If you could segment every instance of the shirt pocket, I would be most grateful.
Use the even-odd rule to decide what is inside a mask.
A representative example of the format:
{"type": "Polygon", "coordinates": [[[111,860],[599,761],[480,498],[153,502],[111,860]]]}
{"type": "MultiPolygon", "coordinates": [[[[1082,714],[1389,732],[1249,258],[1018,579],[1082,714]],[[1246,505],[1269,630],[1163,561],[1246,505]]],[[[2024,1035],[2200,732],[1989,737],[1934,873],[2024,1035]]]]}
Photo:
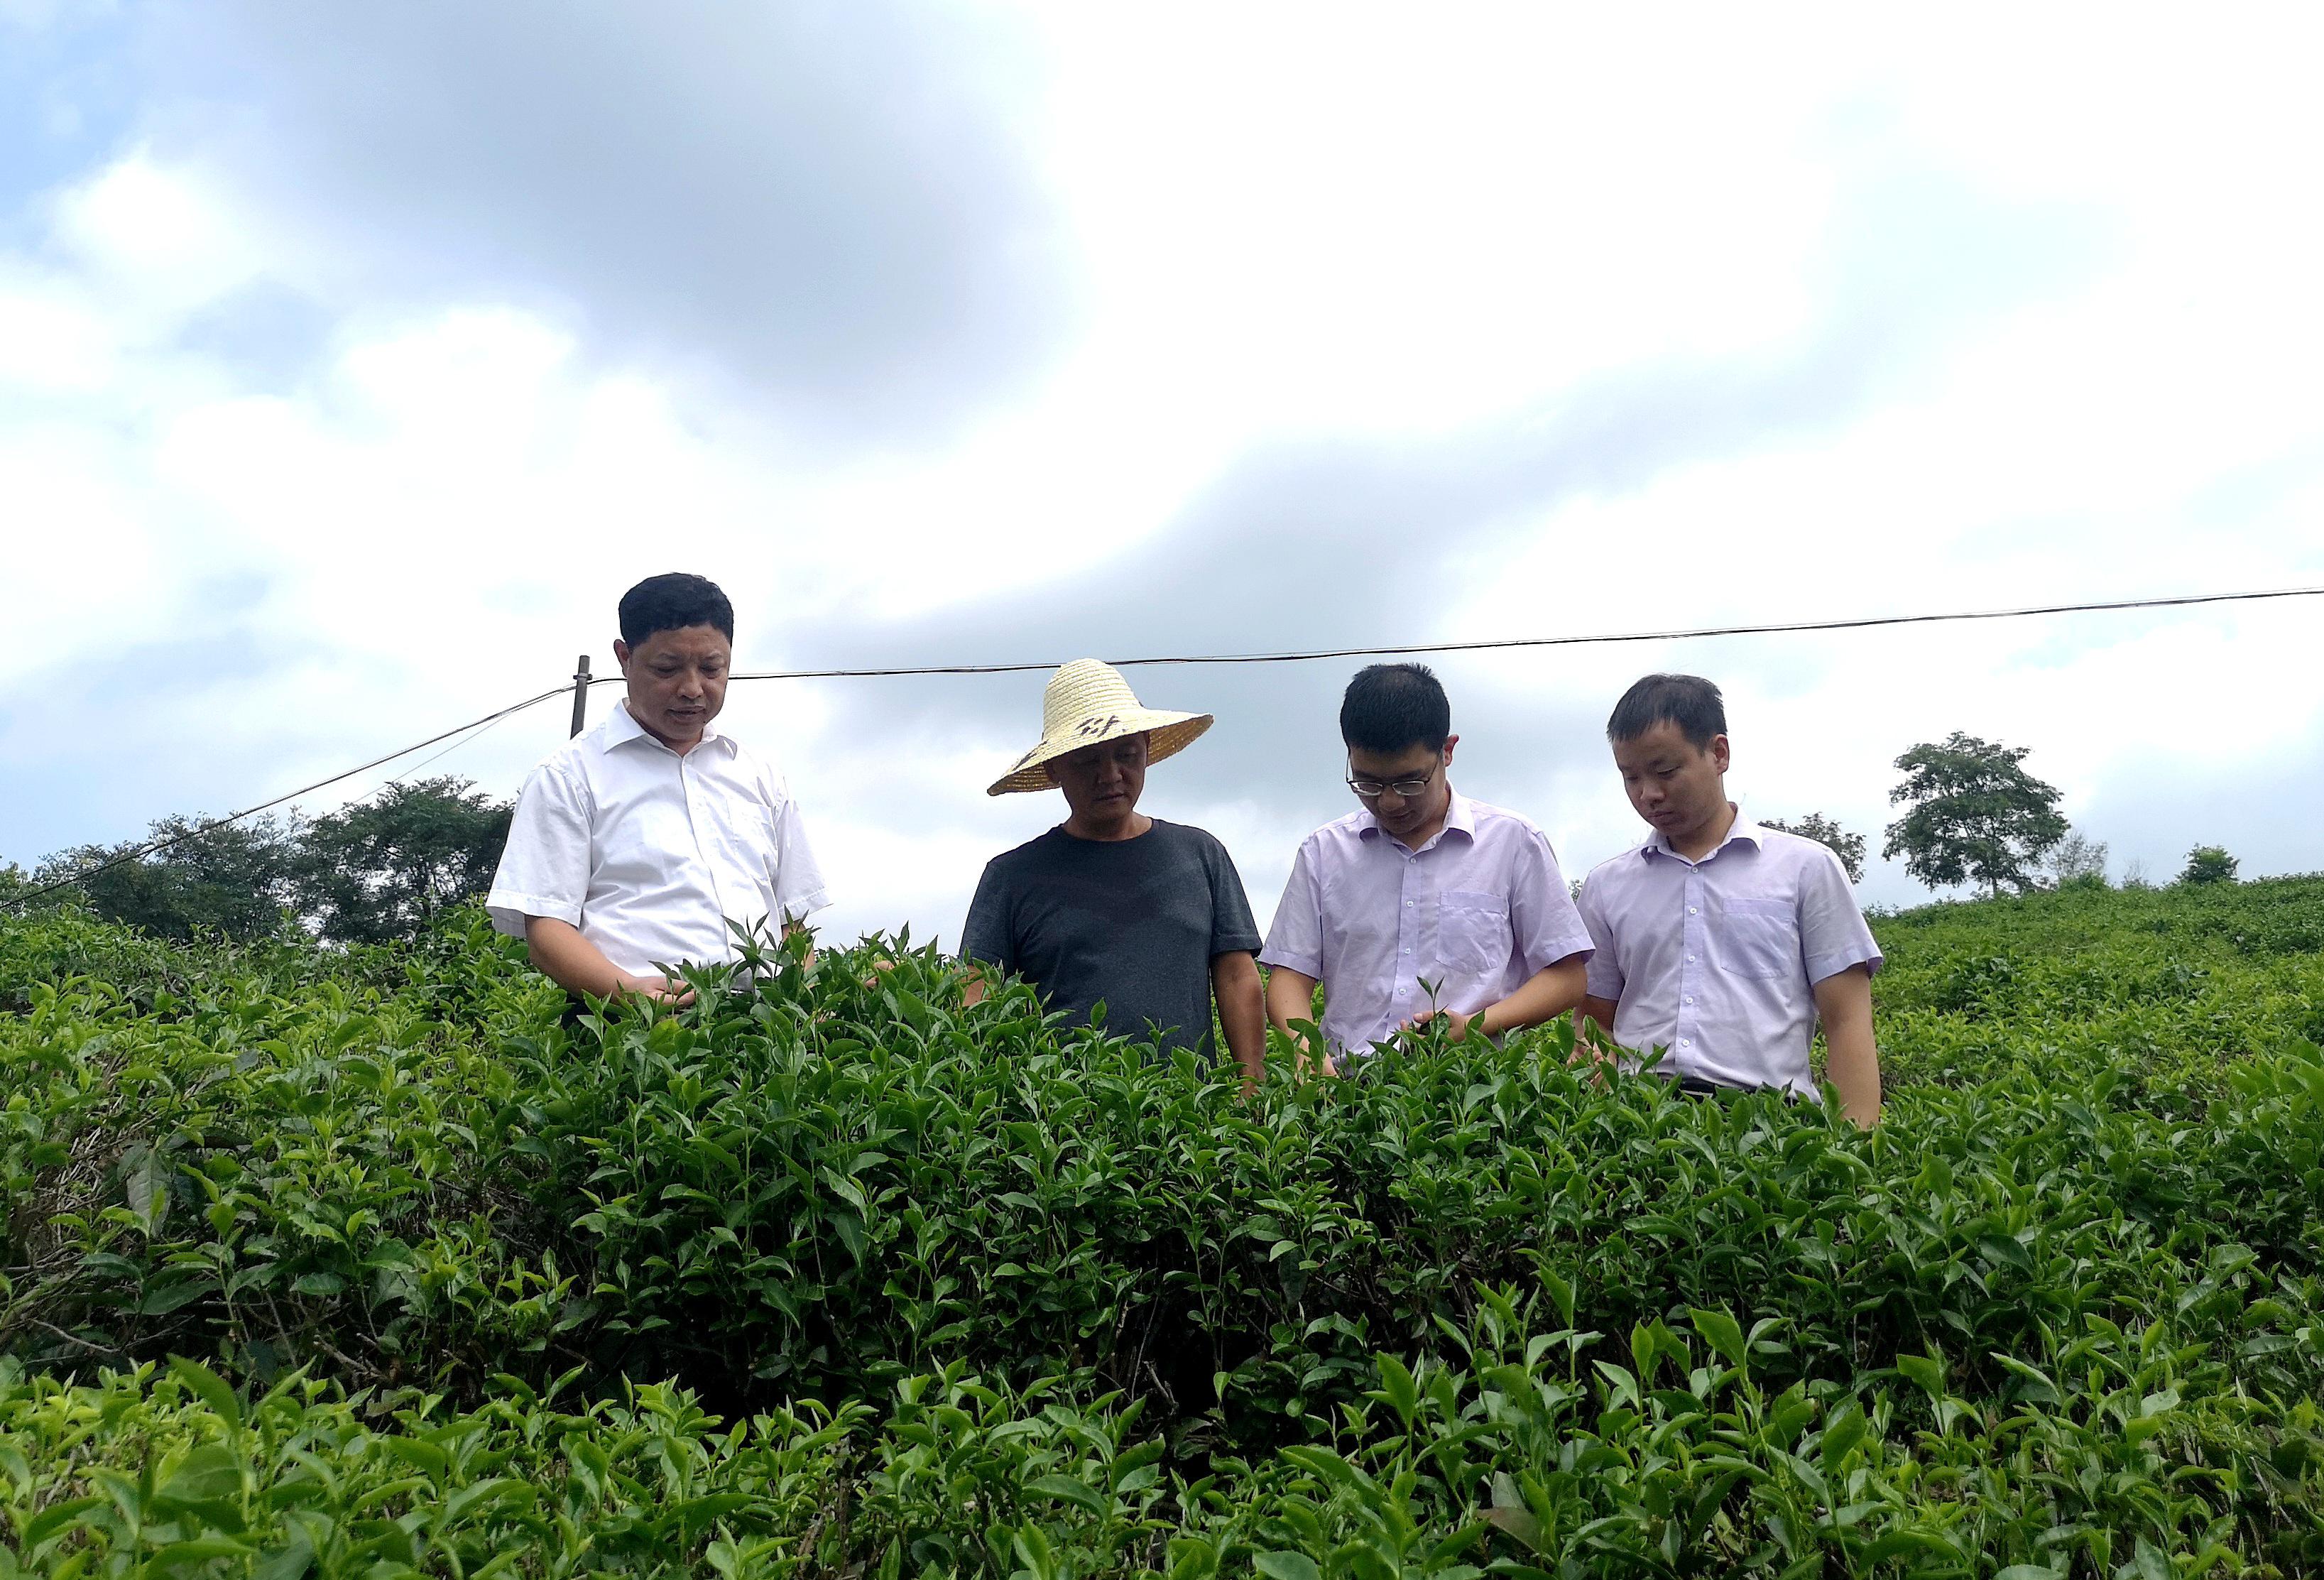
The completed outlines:
{"type": "Polygon", "coordinates": [[[1505,897],[1480,892],[1445,891],[1438,901],[1438,944],[1444,968],[1475,975],[1495,970],[1507,964],[1511,949],[1508,903],[1505,897]]]}
{"type": "Polygon", "coordinates": [[[1784,900],[1728,900],[1715,938],[1719,964],[1729,975],[1753,978],[1775,978],[1803,973],[1799,927],[1794,907],[1784,900]]]}

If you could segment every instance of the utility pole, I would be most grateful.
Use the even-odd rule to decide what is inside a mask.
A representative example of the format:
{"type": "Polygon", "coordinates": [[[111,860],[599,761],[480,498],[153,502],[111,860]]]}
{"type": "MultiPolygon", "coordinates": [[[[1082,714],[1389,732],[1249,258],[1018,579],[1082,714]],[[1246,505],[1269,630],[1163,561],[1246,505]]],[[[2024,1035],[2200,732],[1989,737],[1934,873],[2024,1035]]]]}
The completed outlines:
{"type": "Polygon", "coordinates": [[[576,671],[574,676],[574,696],[569,736],[577,737],[585,727],[588,689],[591,682],[591,661],[588,653],[578,655],[576,671]]]}

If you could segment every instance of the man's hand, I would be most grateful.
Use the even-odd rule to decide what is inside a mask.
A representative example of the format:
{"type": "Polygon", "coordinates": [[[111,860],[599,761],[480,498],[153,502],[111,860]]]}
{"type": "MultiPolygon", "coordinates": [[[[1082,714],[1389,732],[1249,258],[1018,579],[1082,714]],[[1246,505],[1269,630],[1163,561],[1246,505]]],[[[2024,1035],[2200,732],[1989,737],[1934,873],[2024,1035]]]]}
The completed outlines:
{"type": "Polygon", "coordinates": [[[1592,1060],[1609,1067],[1618,1062],[1619,1053],[1612,1033],[1618,1011],[1618,1002],[1592,995],[1585,996],[1574,1014],[1575,1061],[1592,1060]]]}
{"type": "Polygon", "coordinates": [[[693,1003],[696,995],[691,984],[660,975],[616,972],[617,993],[624,993],[673,1008],[681,1008],[693,1003]]]}
{"type": "Polygon", "coordinates": [[[1474,1015],[1450,1009],[1425,1011],[1410,1017],[1402,1023],[1401,1030],[1408,1034],[1422,1031],[1433,1021],[1443,1021],[1451,1039],[1456,1041],[1465,1039],[1472,1021],[1482,1018],[1481,1012],[1474,1015]]]}

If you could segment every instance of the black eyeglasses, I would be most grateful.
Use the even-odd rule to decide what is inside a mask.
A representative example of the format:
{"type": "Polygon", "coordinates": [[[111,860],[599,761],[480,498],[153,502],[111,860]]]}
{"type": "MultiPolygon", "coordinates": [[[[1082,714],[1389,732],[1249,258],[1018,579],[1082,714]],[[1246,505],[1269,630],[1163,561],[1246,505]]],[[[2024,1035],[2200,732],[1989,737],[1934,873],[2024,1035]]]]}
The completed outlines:
{"type": "Polygon", "coordinates": [[[1360,798],[1368,799],[1376,798],[1390,790],[1402,798],[1414,798],[1425,793],[1433,782],[1443,762],[1441,758],[1425,774],[1385,781],[1351,775],[1345,781],[1351,791],[1360,798]]]}

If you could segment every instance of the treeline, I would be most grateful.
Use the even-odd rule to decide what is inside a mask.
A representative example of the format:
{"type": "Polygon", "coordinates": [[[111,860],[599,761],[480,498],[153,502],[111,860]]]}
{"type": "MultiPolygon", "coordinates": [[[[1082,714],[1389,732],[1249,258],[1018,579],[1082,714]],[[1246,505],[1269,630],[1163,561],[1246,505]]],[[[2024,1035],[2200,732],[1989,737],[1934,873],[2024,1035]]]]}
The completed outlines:
{"type": "Polygon", "coordinates": [[[145,837],[112,845],[86,845],[56,853],[28,875],[14,865],[0,870],[0,901],[64,882],[48,900],[83,904],[102,919],[135,926],[157,937],[181,940],[206,934],[246,940],[299,926],[333,942],[375,944],[416,938],[444,908],[480,898],[487,892],[510,827],[512,804],[479,792],[466,779],[448,776],[391,786],[378,796],[318,818],[272,814],[208,827],[207,819],[173,816],[153,822],[145,837]]]}
{"type": "MultiPolygon", "coordinates": [[[[295,924],[335,943],[382,943],[415,938],[441,909],[485,895],[508,832],[513,804],[486,796],[466,779],[448,776],[391,786],[380,796],[310,820],[291,813],[208,827],[205,818],[173,816],[152,823],[146,837],[113,845],[86,845],[55,854],[31,873],[0,865],[0,904],[53,883],[71,884],[52,899],[85,905],[98,917],[177,940],[206,933],[248,940],[295,924]]],[[[1955,733],[1943,742],[1917,744],[1895,761],[1905,776],[1890,792],[1904,814],[1886,828],[1883,853],[1931,889],[1980,888],[1987,894],[2108,885],[2107,845],[2074,831],[2056,808],[2061,793],[2022,766],[2030,751],[1955,733]]],[[[1836,852],[1852,882],[1863,878],[1868,839],[1815,811],[1798,818],[1758,818],[1762,824],[1817,840],[1836,852]]],[[[2195,846],[2176,881],[2197,883],[2234,880],[2237,860],[2216,844],[2195,846]]],[[[2135,862],[2122,876],[2126,887],[2150,886],[2135,862]]]]}

